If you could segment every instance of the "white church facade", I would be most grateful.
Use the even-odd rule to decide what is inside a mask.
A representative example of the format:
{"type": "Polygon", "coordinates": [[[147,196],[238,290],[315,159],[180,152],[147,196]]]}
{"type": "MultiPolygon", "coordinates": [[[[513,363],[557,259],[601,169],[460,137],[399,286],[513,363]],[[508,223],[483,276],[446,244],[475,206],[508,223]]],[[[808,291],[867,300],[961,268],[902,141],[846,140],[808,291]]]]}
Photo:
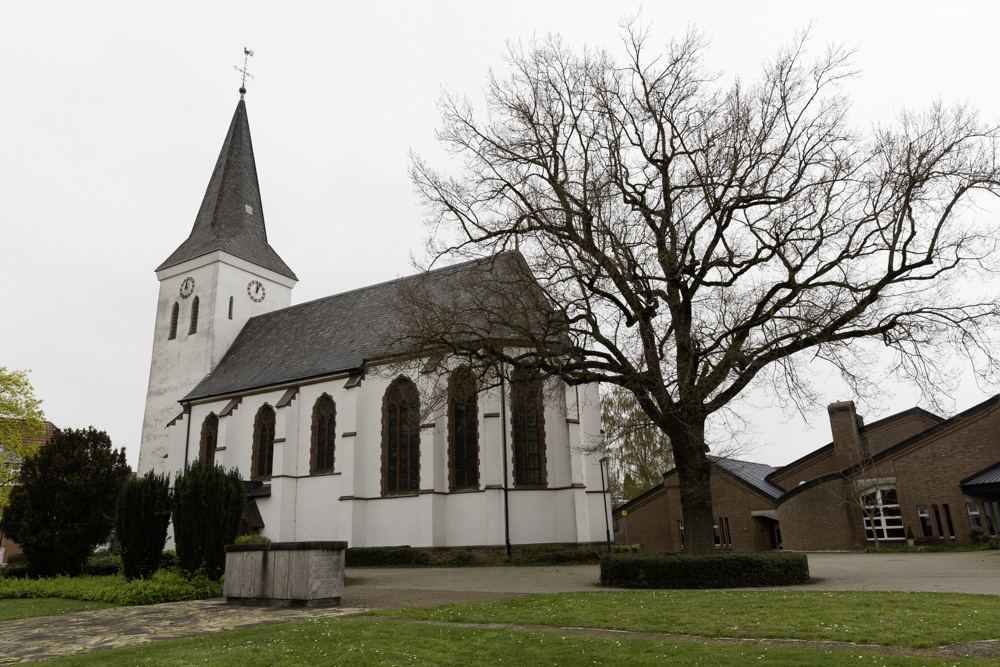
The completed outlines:
{"type": "Polygon", "coordinates": [[[156,271],[160,285],[138,473],[153,470],[173,475],[196,459],[238,469],[246,481],[249,520],[266,536],[277,541],[344,540],[351,546],[492,547],[538,543],[602,543],[606,536],[607,515],[601,467],[593,448],[602,438],[597,385],[573,387],[521,373],[481,388],[466,366],[451,358],[416,358],[392,350],[408,323],[399,303],[400,289],[415,280],[427,281],[441,298],[456,298],[447,288],[452,281],[498,279],[523,259],[515,254],[483,259],[291,306],[291,291],[298,279],[267,242],[245,103],[242,94],[190,236],[156,271]]]}

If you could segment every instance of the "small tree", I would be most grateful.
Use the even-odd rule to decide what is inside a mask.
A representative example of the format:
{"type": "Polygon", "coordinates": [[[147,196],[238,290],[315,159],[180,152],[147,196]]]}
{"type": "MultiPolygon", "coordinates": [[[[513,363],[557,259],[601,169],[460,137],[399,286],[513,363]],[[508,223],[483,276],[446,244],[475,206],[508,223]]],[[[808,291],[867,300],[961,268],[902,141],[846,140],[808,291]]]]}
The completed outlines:
{"type": "Polygon", "coordinates": [[[96,546],[108,538],[113,525],[115,503],[122,485],[130,473],[123,449],[115,450],[107,434],[92,427],[85,430],[68,429],[56,432],[50,441],[23,462],[20,474],[20,484],[11,491],[9,506],[0,520],[3,531],[20,545],[28,559],[32,573],[37,575],[78,574],[84,562],[96,546]]]}
{"type": "Polygon", "coordinates": [[[192,461],[175,480],[172,502],[172,516],[178,561],[182,568],[191,573],[203,567],[209,576],[216,578],[223,574],[225,563],[225,546],[233,543],[236,537],[245,501],[245,491],[240,473],[235,468],[228,471],[217,465],[202,466],[202,461],[192,461]]]}
{"type": "Polygon", "coordinates": [[[170,497],[169,482],[166,476],[149,471],[143,477],[127,480],[119,493],[116,509],[116,522],[125,577],[130,580],[149,576],[157,570],[162,552],[165,545],[170,517],[170,497]]]}
{"type": "Polygon", "coordinates": [[[31,384],[28,380],[27,371],[9,370],[0,366],[0,516],[6,507],[11,489],[16,484],[21,463],[27,455],[37,450],[44,441],[45,433],[44,415],[40,407],[41,401],[35,398],[31,384]]]}
{"type": "Polygon", "coordinates": [[[605,431],[604,447],[609,458],[608,487],[614,502],[618,503],[629,500],[662,482],[663,474],[674,466],[672,451],[669,438],[653,424],[639,406],[633,394],[612,386],[601,394],[602,421],[605,431]]]}

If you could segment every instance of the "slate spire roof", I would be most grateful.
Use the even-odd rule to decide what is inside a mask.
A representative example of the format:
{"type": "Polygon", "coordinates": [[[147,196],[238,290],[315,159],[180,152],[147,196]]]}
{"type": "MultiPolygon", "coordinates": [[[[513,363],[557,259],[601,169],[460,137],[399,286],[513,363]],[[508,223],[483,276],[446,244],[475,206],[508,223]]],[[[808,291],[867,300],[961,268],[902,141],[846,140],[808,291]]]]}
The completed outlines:
{"type": "Polygon", "coordinates": [[[157,269],[157,271],[215,251],[220,250],[290,278],[297,280],[296,276],[268,243],[245,101],[241,95],[190,235],[157,269]]]}

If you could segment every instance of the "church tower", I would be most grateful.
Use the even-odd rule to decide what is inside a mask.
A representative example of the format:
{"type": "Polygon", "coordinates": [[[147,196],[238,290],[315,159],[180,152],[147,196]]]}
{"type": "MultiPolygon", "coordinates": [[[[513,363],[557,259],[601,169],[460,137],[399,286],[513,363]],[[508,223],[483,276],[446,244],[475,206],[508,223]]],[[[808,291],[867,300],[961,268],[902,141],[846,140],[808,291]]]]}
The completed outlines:
{"type": "Polygon", "coordinates": [[[151,470],[166,472],[182,469],[184,460],[168,460],[168,425],[183,423],[185,431],[194,432],[196,457],[198,433],[178,403],[221,360],[242,328],[251,317],[289,306],[296,276],[271,247],[267,238],[244,95],[241,87],[241,95],[190,235],[155,271],[160,284],[155,322],[151,364],[138,464],[139,475],[151,470]]]}

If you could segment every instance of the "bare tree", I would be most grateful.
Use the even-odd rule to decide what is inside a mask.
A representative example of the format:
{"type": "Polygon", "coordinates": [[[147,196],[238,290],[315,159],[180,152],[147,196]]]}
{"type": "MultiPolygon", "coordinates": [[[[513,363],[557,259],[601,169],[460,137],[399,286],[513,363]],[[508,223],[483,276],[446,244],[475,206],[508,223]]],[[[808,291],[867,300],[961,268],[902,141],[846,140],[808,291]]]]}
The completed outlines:
{"type": "Polygon", "coordinates": [[[641,409],[672,443],[682,496],[687,552],[714,551],[706,421],[755,385],[771,385],[795,406],[814,399],[802,371],[811,359],[833,363],[853,387],[861,387],[879,344],[890,352],[892,368],[931,391],[947,346],[966,354],[985,375],[997,370],[989,334],[998,320],[1000,303],[966,288],[973,275],[994,269],[995,233],[976,224],[976,192],[998,193],[997,128],[983,126],[970,109],[936,104],[924,113],[902,113],[894,127],[862,133],[849,128],[839,82],[851,74],[849,53],[834,46],[814,60],[807,58],[804,36],[766,62],[757,81],[722,84],[702,67],[703,37],[695,32],[670,43],[663,52],[647,53],[647,35],[633,25],[626,28],[623,61],[603,51],[573,50],[556,38],[508,48],[509,73],[488,76],[486,115],[478,117],[468,101],[445,95],[439,139],[462,163],[452,177],[413,157],[412,177],[427,207],[432,265],[519,249],[527,267],[519,279],[456,305],[428,298],[410,343],[463,355],[474,364],[533,369],[573,383],[604,382],[632,393],[641,409]],[[488,341],[499,330],[506,345],[488,341]],[[536,308],[530,317],[517,308],[536,308]]]}

